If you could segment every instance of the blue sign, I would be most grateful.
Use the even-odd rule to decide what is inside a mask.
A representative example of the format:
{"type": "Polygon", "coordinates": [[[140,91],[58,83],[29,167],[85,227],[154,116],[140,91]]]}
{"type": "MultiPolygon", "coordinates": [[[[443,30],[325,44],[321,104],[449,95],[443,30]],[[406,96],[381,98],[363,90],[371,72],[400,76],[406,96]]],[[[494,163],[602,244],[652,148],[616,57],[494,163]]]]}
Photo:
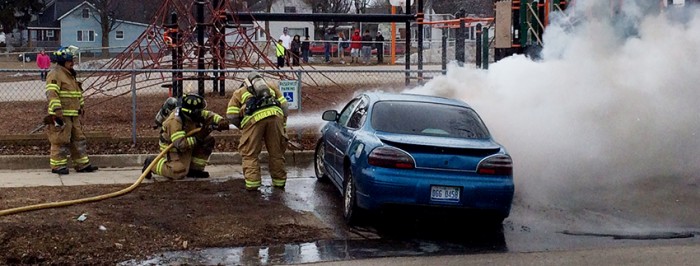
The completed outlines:
{"type": "Polygon", "coordinates": [[[280,80],[278,85],[280,90],[283,94],[283,95],[287,100],[289,109],[299,109],[300,102],[299,97],[294,97],[299,95],[299,84],[298,80],[280,80]]]}
{"type": "Polygon", "coordinates": [[[288,92],[283,92],[284,97],[286,98],[288,102],[294,102],[294,92],[290,91],[286,91],[288,92]]]}

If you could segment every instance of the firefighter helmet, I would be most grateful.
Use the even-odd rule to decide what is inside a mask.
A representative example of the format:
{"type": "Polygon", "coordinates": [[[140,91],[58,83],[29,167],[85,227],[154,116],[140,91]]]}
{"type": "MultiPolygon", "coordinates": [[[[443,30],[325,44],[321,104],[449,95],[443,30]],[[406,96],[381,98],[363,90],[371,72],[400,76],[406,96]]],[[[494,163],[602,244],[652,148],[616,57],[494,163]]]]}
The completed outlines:
{"type": "Polygon", "coordinates": [[[58,51],[53,52],[51,57],[52,61],[59,63],[63,63],[69,61],[73,61],[75,54],[79,48],[75,46],[71,45],[67,47],[61,47],[56,50],[58,51]]]}
{"type": "Polygon", "coordinates": [[[199,118],[201,115],[201,113],[206,106],[206,102],[204,98],[197,94],[187,94],[182,98],[181,107],[181,112],[187,115],[191,118],[199,118]]]}

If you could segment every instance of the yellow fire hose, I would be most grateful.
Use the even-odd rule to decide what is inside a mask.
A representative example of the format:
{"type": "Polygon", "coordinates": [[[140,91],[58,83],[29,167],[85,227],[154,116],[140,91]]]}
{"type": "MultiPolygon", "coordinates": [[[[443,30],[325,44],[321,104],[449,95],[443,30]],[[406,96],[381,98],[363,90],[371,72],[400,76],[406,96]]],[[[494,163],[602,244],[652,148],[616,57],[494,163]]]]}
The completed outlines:
{"type": "MultiPolygon", "coordinates": [[[[102,195],[80,199],[57,202],[45,203],[27,206],[8,209],[0,211],[0,216],[8,215],[37,210],[62,207],[79,204],[99,201],[123,195],[132,191],[139,185],[154,166],[173,146],[171,143],[167,148],[161,151],[136,181],[130,186],[122,190],[102,195]]],[[[200,127],[187,133],[186,136],[190,136],[200,131],[200,127]]]]}

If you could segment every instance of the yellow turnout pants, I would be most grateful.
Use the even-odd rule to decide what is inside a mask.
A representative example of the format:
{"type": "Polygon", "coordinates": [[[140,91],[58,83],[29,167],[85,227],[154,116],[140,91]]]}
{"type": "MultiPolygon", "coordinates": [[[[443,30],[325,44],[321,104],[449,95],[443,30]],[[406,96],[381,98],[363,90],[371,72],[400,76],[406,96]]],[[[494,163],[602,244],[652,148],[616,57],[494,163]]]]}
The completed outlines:
{"type": "Polygon", "coordinates": [[[276,187],[284,187],[286,183],[287,175],[285,167],[285,159],[284,154],[287,147],[287,138],[284,126],[284,118],[276,115],[262,119],[242,129],[242,134],[239,145],[239,149],[242,159],[242,166],[245,179],[246,187],[250,189],[261,186],[261,172],[259,162],[259,156],[264,143],[269,155],[269,167],[272,180],[272,185],[276,187]]]}

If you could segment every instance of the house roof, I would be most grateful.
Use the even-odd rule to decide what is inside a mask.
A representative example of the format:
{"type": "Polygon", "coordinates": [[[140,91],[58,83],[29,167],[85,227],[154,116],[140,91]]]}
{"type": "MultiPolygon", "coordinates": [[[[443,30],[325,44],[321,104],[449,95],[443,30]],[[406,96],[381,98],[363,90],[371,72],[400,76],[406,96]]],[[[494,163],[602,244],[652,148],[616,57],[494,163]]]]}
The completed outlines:
{"type": "Polygon", "coordinates": [[[83,1],[83,2],[78,5],[77,5],[68,11],[62,14],[57,20],[61,20],[78,9],[85,5],[87,5],[93,9],[93,10],[97,10],[97,8],[93,5],[92,4],[87,2],[88,1],[83,1]]]}
{"type": "Polygon", "coordinates": [[[47,3],[45,7],[40,13],[37,20],[30,22],[28,26],[30,28],[60,28],[60,22],[58,19],[59,17],[67,12],[85,0],[52,0],[47,3]]]}
{"type": "MultiPolygon", "coordinates": [[[[120,4],[116,8],[115,12],[119,20],[126,23],[143,24],[150,23],[153,15],[162,4],[163,0],[120,0],[120,4]],[[138,10],[143,12],[134,12],[134,10],[138,10]]],[[[29,28],[60,28],[60,20],[68,14],[74,11],[82,5],[87,4],[94,8],[95,6],[84,0],[52,0],[47,2],[45,9],[39,15],[37,20],[33,21],[29,24],[29,28]]]]}

